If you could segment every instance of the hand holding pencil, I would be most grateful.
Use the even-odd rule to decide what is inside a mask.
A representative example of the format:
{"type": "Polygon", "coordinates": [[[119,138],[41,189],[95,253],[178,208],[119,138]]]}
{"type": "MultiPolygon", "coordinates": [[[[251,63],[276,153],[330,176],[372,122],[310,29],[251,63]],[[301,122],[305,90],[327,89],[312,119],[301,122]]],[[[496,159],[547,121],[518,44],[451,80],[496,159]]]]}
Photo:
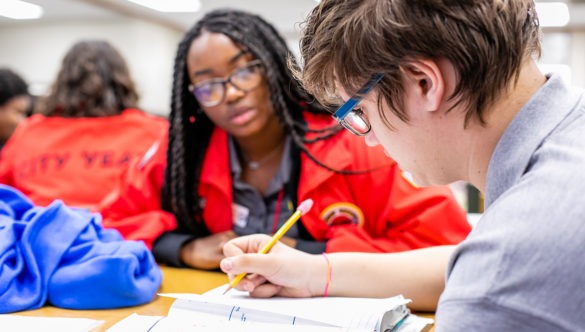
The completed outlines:
{"type": "MultiPolygon", "coordinates": [[[[278,230],[271,238],[258,252],[260,254],[265,254],[269,252],[272,248],[286,233],[299,219],[302,215],[306,214],[311,208],[313,204],[312,199],[307,199],[301,203],[293,214],[289,218],[278,230]]],[[[231,280],[224,294],[237,285],[246,275],[246,273],[239,273],[235,278],[231,280]]]]}

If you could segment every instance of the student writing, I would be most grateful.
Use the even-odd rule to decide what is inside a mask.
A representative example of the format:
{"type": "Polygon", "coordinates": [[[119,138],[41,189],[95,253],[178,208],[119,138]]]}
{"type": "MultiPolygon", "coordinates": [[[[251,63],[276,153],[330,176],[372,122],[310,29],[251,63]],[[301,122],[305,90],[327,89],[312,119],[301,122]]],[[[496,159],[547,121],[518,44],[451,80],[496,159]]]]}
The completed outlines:
{"type": "MultiPolygon", "coordinates": [[[[443,184],[458,180],[468,180],[485,194],[487,208],[477,226],[460,245],[428,248],[402,253],[381,254],[329,254],[331,281],[327,282],[327,261],[320,255],[309,255],[277,244],[268,255],[242,254],[256,251],[268,238],[260,235],[235,239],[225,245],[226,258],[221,263],[222,269],[230,274],[255,273],[256,277],[243,279],[236,288],[251,291],[252,296],[321,296],[327,288],[330,295],[381,297],[401,293],[413,300],[413,309],[436,310],[436,331],[579,331],[585,326],[585,317],[582,313],[585,293],[580,290],[585,282],[585,262],[582,258],[585,208],[581,196],[585,189],[585,95],[582,89],[570,87],[558,75],[541,73],[534,58],[540,52],[538,20],[533,0],[432,1],[324,0],[308,17],[300,47],[305,66],[299,74],[308,90],[324,101],[335,91],[340,100],[347,101],[364,86],[373,87],[361,102],[361,112],[354,110],[352,115],[371,125],[371,129],[360,131],[368,145],[381,145],[420,185],[443,184]]],[[[351,122],[343,121],[344,127],[356,129],[351,122]]]]}

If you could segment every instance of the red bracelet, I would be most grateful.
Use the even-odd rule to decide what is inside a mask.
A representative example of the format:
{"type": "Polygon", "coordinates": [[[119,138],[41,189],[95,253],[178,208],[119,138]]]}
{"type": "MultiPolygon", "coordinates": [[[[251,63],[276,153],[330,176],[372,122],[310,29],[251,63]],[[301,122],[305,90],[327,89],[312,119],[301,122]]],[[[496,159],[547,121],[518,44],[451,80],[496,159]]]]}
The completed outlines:
{"type": "Polygon", "coordinates": [[[332,270],[330,262],[326,254],[324,253],[322,253],[323,257],[324,257],[327,264],[327,281],[323,295],[323,297],[327,297],[328,295],[331,282],[332,270]]]}

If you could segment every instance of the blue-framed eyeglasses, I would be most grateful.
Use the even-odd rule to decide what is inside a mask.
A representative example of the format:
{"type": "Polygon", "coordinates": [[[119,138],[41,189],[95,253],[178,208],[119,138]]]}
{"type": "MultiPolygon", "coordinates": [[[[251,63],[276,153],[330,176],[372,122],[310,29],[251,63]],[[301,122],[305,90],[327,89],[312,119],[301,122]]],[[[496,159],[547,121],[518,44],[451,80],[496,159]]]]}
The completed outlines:
{"type": "Polygon", "coordinates": [[[359,91],[343,104],[332,116],[342,126],[357,136],[365,136],[371,129],[371,125],[360,108],[355,108],[361,101],[381,80],[385,76],[381,73],[377,73],[370,78],[359,91]]]}

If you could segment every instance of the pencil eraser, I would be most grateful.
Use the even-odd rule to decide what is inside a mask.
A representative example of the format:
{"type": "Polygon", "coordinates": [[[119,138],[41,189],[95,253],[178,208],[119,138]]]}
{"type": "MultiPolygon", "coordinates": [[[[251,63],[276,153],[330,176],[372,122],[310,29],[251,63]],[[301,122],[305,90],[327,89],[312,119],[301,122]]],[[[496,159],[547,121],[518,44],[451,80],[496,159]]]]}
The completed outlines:
{"type": "Polygon", "coordinates": [[[305,214],[312,208],[313,204],[313,200],[309,198],[310,199],[307,199],[300,204],[297,209],[298,210],[302,213],[300,214],[303,215],[305,214]]]}

